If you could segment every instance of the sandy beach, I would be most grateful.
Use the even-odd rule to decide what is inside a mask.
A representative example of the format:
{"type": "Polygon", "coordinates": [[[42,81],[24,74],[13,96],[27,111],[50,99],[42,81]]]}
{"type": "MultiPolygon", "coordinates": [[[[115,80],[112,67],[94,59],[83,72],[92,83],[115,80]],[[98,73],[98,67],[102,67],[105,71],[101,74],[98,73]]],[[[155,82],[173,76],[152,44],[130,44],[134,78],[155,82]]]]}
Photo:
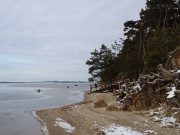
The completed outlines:
{"type": "Polygon", "coordinates": [[[86,91],[84,95],[84,100],[81,102],[65,106],[59,108],[43,110],[37,111],[36,113],[42,121],[40,121],[42,126],[42,127],[47,126],[48,132],[50,133],[45,133],[43,134],[56,135],[66,135],[70,134],[75,135],[104,135],[108,133],[115,133],[115,130],[119,128],[126,128],[128,127],[132,132],[141,134],[145,134],[150,135],[148,134],[169,135],[175,135],[180,133],[180,128],[171,128],[161,127],[160,122],[154,122],[151,117],[147,117],[137,114],[133,112],[121,111],[106,111],[106,107],[100,108],[95,108],[93,103],[100,99],[104,99],[108,104],[108,105],[117,104],[116,100],[116,96],[115,95],[114,97],[112,93],[96,93],[88,94],[86,91]],[[112,131],[112,128],[107,131],[107,130],[109,126],[114,126],[112,131]]]}

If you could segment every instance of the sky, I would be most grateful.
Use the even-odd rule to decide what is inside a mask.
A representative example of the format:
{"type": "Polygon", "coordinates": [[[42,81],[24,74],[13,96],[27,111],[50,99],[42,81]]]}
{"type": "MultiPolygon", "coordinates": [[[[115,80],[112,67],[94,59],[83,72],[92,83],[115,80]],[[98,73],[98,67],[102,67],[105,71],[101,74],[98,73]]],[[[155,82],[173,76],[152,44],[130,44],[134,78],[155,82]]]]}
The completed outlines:
{"type": "Polygon", "coordinates": [[[103,43],[110,47],[114,42],[116,40],[123,37],[123,25],[126,20],[135,20],[139,19],[139,13],[145,6],[146,0],[0,0],[0,81],[50,81],[55,80],[62,81],[66,80],[73,81],[87,81],[90,76],[88,73],[88,66],[84,63],[91,57],[90,53],[96,48],[98,50],[103,43]]]}

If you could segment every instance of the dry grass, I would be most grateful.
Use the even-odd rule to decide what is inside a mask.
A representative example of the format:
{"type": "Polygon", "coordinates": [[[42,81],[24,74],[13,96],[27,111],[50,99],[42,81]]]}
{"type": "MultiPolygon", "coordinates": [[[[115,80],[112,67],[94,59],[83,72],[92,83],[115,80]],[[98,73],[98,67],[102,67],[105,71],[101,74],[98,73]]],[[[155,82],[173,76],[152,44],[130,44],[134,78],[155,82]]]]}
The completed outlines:
{"type": "Polygon", "coordinates": [[[106,107],[106,111],[121,111],[122,109],[112,105],[106,107]]]}
{"type": "Polygon", "coordinates": [[[107,106],[107,102],[103,99],[99,99],[98,101],[94,103],[94,107],[96,108],[100,108],[105,107],[107,106]]]}

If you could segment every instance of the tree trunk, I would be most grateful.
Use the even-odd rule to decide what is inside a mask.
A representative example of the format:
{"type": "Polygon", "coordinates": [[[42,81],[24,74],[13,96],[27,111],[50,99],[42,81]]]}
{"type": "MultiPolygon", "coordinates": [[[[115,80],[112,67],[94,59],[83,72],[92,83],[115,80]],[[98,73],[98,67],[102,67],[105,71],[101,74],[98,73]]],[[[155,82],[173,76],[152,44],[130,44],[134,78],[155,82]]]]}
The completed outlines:
{"type": "Polygon", "coordinates": [[[168,11],[168,7],[167,6],[166,11],[164,20],[163,27],[164,28],[165,28],[167,16],[168,11]]]}
{"type": "Polygon", "coordinates": [[[180,94],[180,90],[176,90],[175,93],[176,94],[180,94]]]}
{"type": "Polygon", "coordinates": [[[178,8],[176,13],[175,18],[173,25],[173,29],[172,29],[173,31],[176,25],[177,15],[178,17],[179,12],[180,0],[179,1],[178,8]]]}
{"type": "Polygon", "coordinates": [[[160,15],[158,23],[158,26],[161,27],[161,22],[162,10],[162,0],[160,2],[160,15]]]}
{"type": "Polygon", "coordinates": [[[140,42],[139,40],[140,45],[139,50],[139,54],[141,57],[142,53],[142,24],[141,20],[139,21],[140,25],[140,31],[139,38],[140,42]]]}

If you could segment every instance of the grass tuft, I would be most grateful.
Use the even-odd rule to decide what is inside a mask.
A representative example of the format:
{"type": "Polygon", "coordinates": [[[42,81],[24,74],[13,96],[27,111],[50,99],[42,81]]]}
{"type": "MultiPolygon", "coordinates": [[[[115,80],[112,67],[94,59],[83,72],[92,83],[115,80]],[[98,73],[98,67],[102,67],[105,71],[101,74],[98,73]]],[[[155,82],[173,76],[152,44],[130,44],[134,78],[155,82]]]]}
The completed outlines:
{"type": "Polygon", "coordinates": [[[105,107],[107,106],[107,102],[103,99],[102,99],[98,100],[98,101],[94,103],[94,107],[96,108],[100,108],[105,107]]]}
{"type": "Polygon", "coordinates": [[[115,106],[111,105],[106,107],[106,111],[120,111],[122,109],[115,106]]]}

